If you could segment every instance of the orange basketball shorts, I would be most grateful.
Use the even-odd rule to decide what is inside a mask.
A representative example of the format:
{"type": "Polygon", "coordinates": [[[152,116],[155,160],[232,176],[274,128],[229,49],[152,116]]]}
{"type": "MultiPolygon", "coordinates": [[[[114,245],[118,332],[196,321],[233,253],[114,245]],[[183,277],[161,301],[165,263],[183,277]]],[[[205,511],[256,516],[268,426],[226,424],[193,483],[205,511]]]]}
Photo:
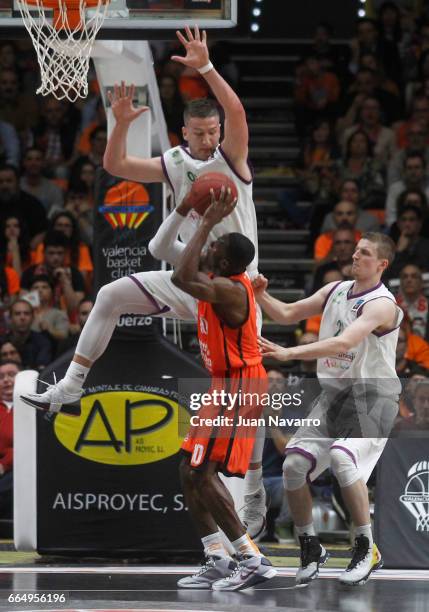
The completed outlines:
{"type": "Polygon", "coordinates": [[[260,363],[256,365],[229,371],[225,377],[213,377],[207,398],[211,402],[201,406],[199,410],[191,415],[191,427],[182,444],[182,450],[189,458],[190,466],[195,469],[204,469],[208,462],[218,463],[218,470],[227,476],[244,477],[249,465],[257,430],[260,423],[263,407],[261,399],[268,389],[268,381],[265,369],[260,363]]]}

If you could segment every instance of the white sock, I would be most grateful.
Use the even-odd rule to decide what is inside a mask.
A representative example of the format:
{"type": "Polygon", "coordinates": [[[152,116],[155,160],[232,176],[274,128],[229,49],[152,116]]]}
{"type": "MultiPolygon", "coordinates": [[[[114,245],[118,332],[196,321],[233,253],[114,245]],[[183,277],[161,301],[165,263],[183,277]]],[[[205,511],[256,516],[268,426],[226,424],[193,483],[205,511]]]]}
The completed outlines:
{"type": "Polygon", "coordinates": [[[257,557],[261,557],[263,556],[256,545],[247,533],[242,536],[236,540],[231,542],[235,550],[239,555],[243,555],[257,557]]]}
{"type": "Polygon", "coordinates": [[[230,557],[223,544],[221,535],[219,531],[216,532],[202,538],[201,539],[204,549],[204,554],[207,556],[212,556],[214,555],[222,557],[230,557]]]}
{"type": "Polygon", "coordinates": [[[314,524],[313,522],[307,525],[301,526],[299,526],[295,525],[296,530],[298,535],[301,536],[303,535],[316,536],[316,533],[314,528],[314,524]]]}
{"type": "Polygon", "coordinates": [[[64,390],[69,393],[75,393],[81,391],[84,383],[91,368],[81,365],[74,361],[72,361],[68,369],[62,382],[64,390]]]}
{"type": "Polygon", "coordinates": [[[357,537],[361,535],[363,535],[367,537],[369,541],[369,546],[372,550],[373,542],[373,540],[372,529],[370,524],[366,525],[360,526],[355,527],[355,537],[357,537]]]}
{"type": "Polygon", "coordinates": [[[262,475],[262,467],[251,470],[247,470],[244,481],[245,489],[244,493],[247,495],[255,493],[263,486],[262,475]]]}

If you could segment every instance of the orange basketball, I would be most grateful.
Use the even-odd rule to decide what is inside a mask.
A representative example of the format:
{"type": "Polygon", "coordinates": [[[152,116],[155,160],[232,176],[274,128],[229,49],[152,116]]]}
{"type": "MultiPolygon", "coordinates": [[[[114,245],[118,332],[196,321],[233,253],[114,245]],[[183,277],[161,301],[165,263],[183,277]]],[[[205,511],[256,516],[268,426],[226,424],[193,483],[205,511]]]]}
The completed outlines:
{"type": "Polygon", "coordinates": [[[238,197],[238,191],[235,183],[226,175],[222,173],[211,172],[200,175],[193,183],[189,196],[192,207],[202,216],[211,203],[211,195],[210,191],[213,189],[216,199],[220,196],[222,186],[224,186],[226,190],[229,188],[233,197],[238,197]]]}

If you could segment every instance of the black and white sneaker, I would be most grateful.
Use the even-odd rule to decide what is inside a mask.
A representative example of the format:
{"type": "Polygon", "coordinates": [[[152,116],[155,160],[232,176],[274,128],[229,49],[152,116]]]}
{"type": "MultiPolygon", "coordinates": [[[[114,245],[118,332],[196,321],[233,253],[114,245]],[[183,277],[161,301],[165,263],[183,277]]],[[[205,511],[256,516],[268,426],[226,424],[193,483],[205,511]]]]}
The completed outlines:
{"type": "Polygon", "coordinates": [[[72,393],[67,392],[63,389],[62,380],[52,385],[47,383],[48,389],[43,393],[33,393],[20,396],[23,402],[32,407],[50,414],[55,413],[60,413],[76,417],[80,416],[81,412],[80,401],[83,391],[72,393]]]}
{"type": "Polygon", "coordinates": [[[213,583],[229,576],[233,573],[237,566],[237,564],[229,557],[210,556],[206,558],[205,562],[196,574],[182,578],[177,582],[178,588],[209,590],[212,588],[213,583]]]}
{"type": "Polygon", "coordinates": [[[301,552],[301,564],[296,574],[296,578],[295,579],[297,584],[306,584],[318,577],[320,566],[326,563],[329,557],[329,554],[320,543],[317,536],[304,535],[299,537],[301,552]]]}
{"type": "Polygon", "coordinates": [[[365,535],[361,535],[355,538],[352,560],[344,572],[340,575],[339,579],[342,584],[350,586],[359,586],[365,584],[369,578],[371,573],[383,566],[383,561],[380,553],[375,543],[371,547],[368,539],[365,535]]]}

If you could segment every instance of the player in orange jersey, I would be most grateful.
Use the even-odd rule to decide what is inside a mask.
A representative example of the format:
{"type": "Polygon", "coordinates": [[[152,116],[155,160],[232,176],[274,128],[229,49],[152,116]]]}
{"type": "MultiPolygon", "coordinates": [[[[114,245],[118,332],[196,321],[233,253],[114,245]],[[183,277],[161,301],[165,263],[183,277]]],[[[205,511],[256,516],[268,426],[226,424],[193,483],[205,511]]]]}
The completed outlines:
{"type": "Polygon", "coordinates": [[[244,477],[250,461],[261,407],[258,399],[266,389],[267,378],[257,343],[256,308],[251,282],[245,270],[256,252],[253,244],[244,234],[232,233],[223,235],[202,251],[212,229],[234,210],[236,202],[223,188],[218,201],[214,199],[205,213],[200,226],[186,247],[172,276],[172,284],[198,300],[198,334],[201,351],[205,365],[212,375],[212,383],[209,392],[213,401],[209,406],[205,405],[191,420],[192,426],[181,448],[186,455],[181,464],[181,478],[187,505],[203,543],[207,561],[196,575],[180,579],[177,585],[182,588],[224,590],[237,590],[247,588],[276,576],[276,571],[248,535],[235,510],[232,497],[219,477],[219,473],[244,477]],[[235,563],[224,547],[218,524],[232,543],[240,562],[235,563]],[[219,399],[222,393],[229,399],[219,399]]]}

